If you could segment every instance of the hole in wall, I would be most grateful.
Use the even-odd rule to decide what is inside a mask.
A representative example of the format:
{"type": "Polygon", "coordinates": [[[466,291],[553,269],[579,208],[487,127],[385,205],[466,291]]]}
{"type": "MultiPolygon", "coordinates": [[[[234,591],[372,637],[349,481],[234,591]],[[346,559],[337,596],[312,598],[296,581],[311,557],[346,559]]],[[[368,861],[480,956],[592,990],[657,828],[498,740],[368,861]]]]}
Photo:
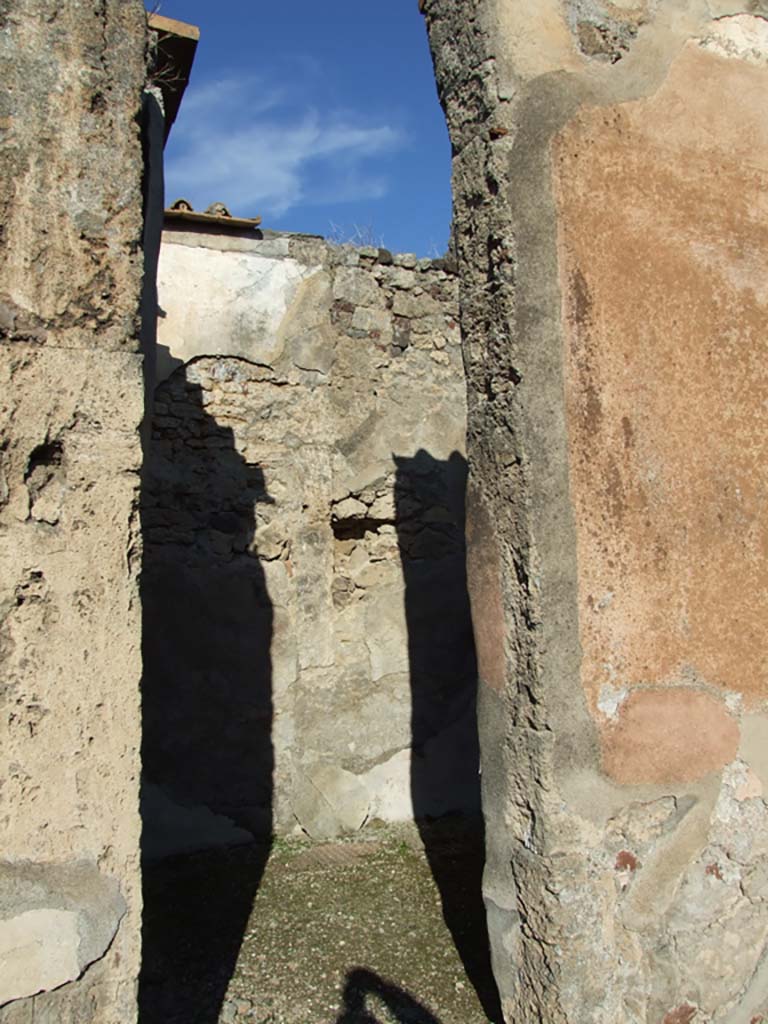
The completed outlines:
{"type": "Polygon", "coordinates": [[[363,540],[367,534],[378,534],[382,526],[393,525],[391,520],[380,520],[368,518],[360,518],[338,519],[332,518],[331,524],[334,537],[338,540],[363,540]]]}
{"type": "Polygon", "coordinates": [[[25,482],[42,475],[46,475],[49,471],[61,465],[63,457],[63,445],[59,440],[49,442],[47,441],[35,447],[30,454],[24,477],[25,482]]]}

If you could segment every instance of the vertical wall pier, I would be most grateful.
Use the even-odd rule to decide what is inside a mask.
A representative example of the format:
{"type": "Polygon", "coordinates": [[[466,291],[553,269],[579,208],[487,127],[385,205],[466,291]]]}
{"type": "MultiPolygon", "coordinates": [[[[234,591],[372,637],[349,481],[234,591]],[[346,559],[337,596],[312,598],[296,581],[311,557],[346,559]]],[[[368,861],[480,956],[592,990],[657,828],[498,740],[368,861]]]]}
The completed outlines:
{"type": "Polygon", "coordinates": [[[768,836],[765,606],[768,601],[766,355],[768,332],[765,97],[768,84],[768,11],[764,3],[682,0],[629,4],[582,0],[421,0],[453,146],[454,224],[465,362],[468,368],[469,582],[479,663],[481,760],[488,849],[485,892],[496,975],[508,1022],[761,1021],[768,1010],[768,897],[763,864],[768,836]]]}
{"type": "Polygon", "coordinates": [[[140,645],[138,500],[142,456],[139,432],[144,410],[138,319],[142,274],[142,155],[139,114],[145,78],[145,12],[139,0],[85,3],[18,0],[0,5],[0,76],[2,80],[0,165],[0,658],[2,662],[0,928],[0,1019],[5,1024],[135,1022],[141,904],[139,877],[139,705],[140,645]]]}

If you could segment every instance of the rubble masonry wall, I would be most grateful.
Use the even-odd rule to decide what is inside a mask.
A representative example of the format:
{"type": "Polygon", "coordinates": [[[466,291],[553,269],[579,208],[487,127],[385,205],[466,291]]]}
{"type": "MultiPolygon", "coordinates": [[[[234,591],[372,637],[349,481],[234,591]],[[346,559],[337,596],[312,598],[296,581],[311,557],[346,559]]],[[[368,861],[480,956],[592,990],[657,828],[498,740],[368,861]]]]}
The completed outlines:
{"type": "MultiPolygon", "coordinates": [[[[395,821],[479,807],[475,706],[475,666],[464,569],[465,399],[455,279],[444,262],[329,245],[316,238],[278,235],[255,239],[174,229],[165,231],[159,271],[159,374],[143,515],[145,533],[144,608],[145,615],[144,762],[151,800],[213,810],[253,833],[302,829],[317,838],[352,831],[371,820],[395,821]]],[[[159,853],[173,837],[157,835],[159,853]]]]}

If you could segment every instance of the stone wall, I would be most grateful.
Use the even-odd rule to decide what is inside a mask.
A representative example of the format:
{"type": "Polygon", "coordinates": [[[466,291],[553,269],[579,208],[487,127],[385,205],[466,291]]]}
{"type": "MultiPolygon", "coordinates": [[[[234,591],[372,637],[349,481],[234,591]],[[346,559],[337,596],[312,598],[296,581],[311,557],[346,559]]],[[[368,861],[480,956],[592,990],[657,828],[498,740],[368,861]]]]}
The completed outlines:
{"type": "Polygon", "coordinates": [[[444,264],[368,249],[336,248],[306,236],[241,237],[231,232],[210,234],[166,229],[160,262],[159,375],[144,504],[144,749],[149,852],[160,853],[243,835],[209,814],[210,810],[250,832],[304,830],[316,838],[354,830],[372,819],[397,820],[478,808],[474,657],[464,571],[465,393],[460,350],[455,279],[444,264]]]}
{"type": "Polygon", "coordinates": [[[766,644],[762,624],[768,594],[765,384],[767,319],[765,178],[768,167],[765,102],[768,73],[768,4],[709,0],[514,2],[510,0],[422,0],[452,141],[456,239],[469,392],[469,579],[478,648],[483,795],[489,837],[485,889],[496,973],[509,1022],[760,1022],[768,1012],[768,949],[766,644]]]}
{"type": "Polygon", "coordinates": [[[138,125],[144,79],[145,15],[140,0],[102,0],[90,3],[18,0],[0,3],[0,125],[0,381],[0,658],[2,662],[2,762],[0,794],[0,1019],[5,1024],[135,1021],[141,906],[138,857],[140,623],[137,586],[140,545],[138,506],[143,389],[137,321],[142,274],[142,151],[138,125]]]}

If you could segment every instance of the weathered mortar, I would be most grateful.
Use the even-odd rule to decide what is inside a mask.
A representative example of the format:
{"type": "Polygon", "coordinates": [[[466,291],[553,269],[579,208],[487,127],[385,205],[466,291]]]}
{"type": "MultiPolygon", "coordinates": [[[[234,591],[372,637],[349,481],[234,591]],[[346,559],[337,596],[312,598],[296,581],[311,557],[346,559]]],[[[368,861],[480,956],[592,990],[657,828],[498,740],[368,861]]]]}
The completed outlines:
{"type": "Polygon", "coordinates": [[[143,388],[137,326],[142,270],[142,154],[138,123],[145,72],[145,13],[139,0],[104,0],[88,3],[18,0],[0,3],[0,163],[0,435],[0,655],[3,665],[0,917],[0,1021],[7,1022],[134,1022],[140,927],[138,776],[139,724],[138,491],[143,388]]]}
{"type": "MultiPolygon", "coordinates": [[[[478,808],[474,660],[465,581],[463,532],[465,403],[455,279],[439,262],[333,246],[302,236],[243,237],[166,231],[160,264],[160,383],[156,395],[151,458],[144,500],[145,704],[144,760],[150,799],[206,806],[254,832],[303,828],[316,837],[355,829],[369,819],[398,820],[478,808]]],[[[156,835],[157,853],[173,847],[179,837],[156,835]]],[[[204,837],[191,834],[184,841],[196,846],[204,837]]]]}
{"type": "Polygon", "coordinates": [[[469,387],[469,576],[480,673],[480,732],[488,848],[485,888],[496,973],[509,1021],[750,1021],[767,1012],[768,987],[764,967],[768,922],[763,860],[768,839],[764,643],[758,621],[768,588],[763,523],[768,512],[760,470],[768,446],[762,404],[767,317],[764,287],[766,142],[763,129],[768,45],[765,5],[712,2],[630,4],[425,0],[425,11],[440,91],[454,147],[455,241],[461,281],[460,305],[469,387]]]}

